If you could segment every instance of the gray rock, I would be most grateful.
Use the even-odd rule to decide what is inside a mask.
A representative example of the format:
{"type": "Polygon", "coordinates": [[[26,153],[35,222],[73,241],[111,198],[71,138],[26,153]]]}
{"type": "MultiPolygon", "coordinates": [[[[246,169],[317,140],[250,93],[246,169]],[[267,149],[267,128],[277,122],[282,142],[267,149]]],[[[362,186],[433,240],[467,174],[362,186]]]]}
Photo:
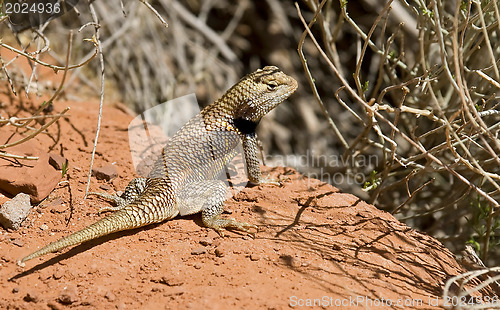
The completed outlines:
{"type": "Polygon", "coordinates": [[[30,203],[30,196],[23,193],[19,193],[11,200],[4,203],[0,209],[0,224],[5,228],[11,228],[17,230],[28,215],[32,207],[30,203]]]}

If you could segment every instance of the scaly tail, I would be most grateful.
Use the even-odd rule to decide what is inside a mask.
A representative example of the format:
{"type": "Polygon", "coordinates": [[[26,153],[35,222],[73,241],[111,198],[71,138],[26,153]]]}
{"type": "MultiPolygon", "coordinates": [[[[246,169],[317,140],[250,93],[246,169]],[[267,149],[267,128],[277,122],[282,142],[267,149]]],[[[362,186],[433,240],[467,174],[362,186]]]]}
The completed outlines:
{"type": "Polygon", "coordinates": [[[124,208],[106,217],[83,229],[47,245],[41,249],[25,257],[19,261],[19,265],[21,265],[25,262],[34,258],[71,246],[119,231],[131,229],[145,225],[138,222],[130,212],[127,212],[129,208],[124,208]]]}
{"type": "Polygon", "coordinates": [[[124,230],[132,229],[150,224],[158,221],[158,218],[149,218],[140,215],[142,210],[134,206],[128,206],[109,215],[89,226],[70,235],[49,244],[37,251],[25,257],[18,262],[19,266],[23,266],[25,262],[31,259],[66,248],[67,247],[107,235],[112,233],[124,230]]]}
{"type": "Polygon", "coordinates": [[[174,203],[169,186],[168,180],[155,178],[148,179],[146,189],[132,202],[126,206],[83,229],[50,244],[20,260],[18,264],[23,267],[25,261],[71,246],[119,231],[132,229],[174,218],[179,212],[174,203]],[[162,198],[158,198],[159,191],[163,193],[162,198]]]}

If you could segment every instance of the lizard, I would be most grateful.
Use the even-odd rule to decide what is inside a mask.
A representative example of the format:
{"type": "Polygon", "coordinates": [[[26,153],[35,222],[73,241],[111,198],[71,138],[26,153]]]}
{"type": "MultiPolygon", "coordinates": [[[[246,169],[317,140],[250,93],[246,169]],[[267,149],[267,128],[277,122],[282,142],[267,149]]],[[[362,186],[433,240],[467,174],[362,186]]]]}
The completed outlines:
{"type": "Polygon", "coordinates": [[[51,243],[18,261],[19,266],[24,266],[28,260],[116,232],[132,229],[172,219],[179,215],[183,216],[201,212],[202,221],[205,226],[214,229],[224,238],[223,230],[229,228],[249,233],[253,230],[257,231],[257,226],[227,218],[221,217],[228,188],[219,176],[235,155],[237,145],[241,142],[246,165],[246,171],[249,181],[255,184],[274,183],[262,177],[257,155],[258,147],[256,128],[263,116],[269,112],[294,93],[298,86],[297,81],[274,66],[267,66],[245,76],[214,102],[206,107],[178,130],[167,142],[148,176],[135,178],[129,183],[121,195],[97,194],[113,201],[116,205],[105,207],[99,211],[114,211],[94,223],[78,231],[51,243]]]}

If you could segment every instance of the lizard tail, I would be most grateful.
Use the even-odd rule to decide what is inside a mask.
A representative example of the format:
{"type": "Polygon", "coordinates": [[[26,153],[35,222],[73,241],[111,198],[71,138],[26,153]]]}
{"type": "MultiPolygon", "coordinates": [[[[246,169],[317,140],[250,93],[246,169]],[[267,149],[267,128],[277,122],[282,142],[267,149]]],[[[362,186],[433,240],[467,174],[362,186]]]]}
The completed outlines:
{"type": "Polygon", "coordinates": [[[119,231],[137,228],[157,221],[139,216],[138,218],[134,212],[130,212],[130,208],[127,207],[107,216],[87,227],[49,244],[37,251],[21,259],[18,263],[19,265],[23,266],[25,262],[34,258],[53,252],[106,235],[119,231]]]}

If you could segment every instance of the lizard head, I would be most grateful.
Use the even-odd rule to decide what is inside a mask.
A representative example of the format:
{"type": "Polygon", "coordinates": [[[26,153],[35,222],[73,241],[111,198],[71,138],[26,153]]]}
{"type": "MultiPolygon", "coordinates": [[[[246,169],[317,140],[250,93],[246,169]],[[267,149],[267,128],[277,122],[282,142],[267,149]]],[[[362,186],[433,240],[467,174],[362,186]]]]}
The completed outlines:
{"type": "Polygon", "coordinates": [[[267,66],[247,75],[235,86],[238,86],[237,93],[238,98],[234,116],[236,119],[241,118],[247,121],[258,123],[261,118],[287,98],[297,89],[298,85],[296,80],[282,72],[278,67],[272,66],[267,66]]]}

